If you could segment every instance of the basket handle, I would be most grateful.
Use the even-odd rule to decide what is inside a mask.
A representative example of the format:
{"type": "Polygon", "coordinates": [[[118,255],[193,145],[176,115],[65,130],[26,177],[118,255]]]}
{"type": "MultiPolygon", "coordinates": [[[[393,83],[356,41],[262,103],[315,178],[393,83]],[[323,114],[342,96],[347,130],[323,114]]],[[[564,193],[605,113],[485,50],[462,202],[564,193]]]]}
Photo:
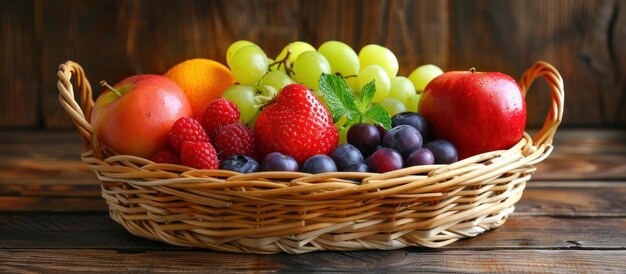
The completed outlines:
{"type": "Polygon", "coordinates": [[[537,146],[546,145],[551,145],[553,140],[554,135],[558,127],[562,120],[564,104],[564,86],[562,78],[558,71],[553,66],[546,62],[542,61],[538,61],[524,73],[519,82],[521,88],[524,96],[525,97],[530,86],[537,77],[542,76],[548,83],[551,89],[552,99],[552,104],[543,126],[533,139],[533,143],[537,146]]]}
{"type": "Polygon", "coordinates": [[[92,97],[92,88],[81,66],[73,61],[68,61],[59,66],[57,86],[59,93],[59,100],[63,108],[68,114],[79,131],[82,137],[85,147],[85,151],[91,147],[91,143],[93,128],[89,121],[94,104],[92,97]],[[71,80],[73,74],[75,76],[77,89],[80,93],[80,106],[77,102],[74,95],[74,89],[71,80]]]}

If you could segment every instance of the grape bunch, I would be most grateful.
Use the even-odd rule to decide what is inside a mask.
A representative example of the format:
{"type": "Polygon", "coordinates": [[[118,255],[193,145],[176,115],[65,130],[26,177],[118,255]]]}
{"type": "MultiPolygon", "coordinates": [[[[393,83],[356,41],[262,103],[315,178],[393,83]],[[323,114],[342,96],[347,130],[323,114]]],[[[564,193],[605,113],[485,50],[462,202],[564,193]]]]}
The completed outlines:
{"type": "MultiPolygon", "coordinates": [[[[392,116],[398,113],[409,111],[416,112],[420,94],[430,80],[444,72],[435,65],[424,65],[417,68],[407,77],[398,75],[399,63],[393,52],[385,47],[373,44],[364,46],[358,53],[345,43],[338,41],[328,41],[322,44],[316,49],[306,42],[298,41],[287,44],[274,59],[269,58],[262,48],[250,41],[240,40],[231,44],[227,50],[226,59],[237,84],[230,87],[224,92],[223,97],[235,103],[241,111],[240,121],[253,128],[259,108],[284,87],[293,83],[303,84],[313,91],[320,101],[326,102],[320,91],[319,78],[323,73],[341,76],[355,93],[359,93],[364,86],[374,80],[376,92],[371,102],[379,104],[392,116]]],[[[342,143],[345,143],[346,128],[342,133],[342,143]]]]}

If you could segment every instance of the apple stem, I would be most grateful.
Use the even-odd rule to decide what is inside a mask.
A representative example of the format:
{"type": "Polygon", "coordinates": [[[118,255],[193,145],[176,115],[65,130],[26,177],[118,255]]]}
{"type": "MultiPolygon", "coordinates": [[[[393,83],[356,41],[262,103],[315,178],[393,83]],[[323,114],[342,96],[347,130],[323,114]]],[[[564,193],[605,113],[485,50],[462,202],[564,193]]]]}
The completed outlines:
{"type": "Polygon", "coordinates": [[[103,81],[100,81],[101,86],[106,87],[119,97],[123,96],[122,95],[121,93],[109,85],[106,81],[102,80],[103,81]]]}
{"type": "Polygon", "coordinates": [[[469,69],[471,73],[472,73],[476,72],[476,68],[474,67],[473,67],[469,69]]]}

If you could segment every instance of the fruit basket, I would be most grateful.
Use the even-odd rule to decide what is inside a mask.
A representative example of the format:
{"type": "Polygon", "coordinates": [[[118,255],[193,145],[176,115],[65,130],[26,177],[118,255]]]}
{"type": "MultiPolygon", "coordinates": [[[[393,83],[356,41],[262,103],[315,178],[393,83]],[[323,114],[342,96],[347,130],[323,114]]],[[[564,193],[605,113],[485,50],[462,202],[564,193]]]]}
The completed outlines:
{"type": "Polygon", "coordinates": [[[245,253],[302,253],[320,250],[396,249],[411,246],[442,247],[464,238],[473,237],[502,225],[514,210],[514,205],[521,197],[526,184],[536,170],[535,166],[552,152],[552,141],[563,114],[564,93],[562,77],[549,63],[539,62],[525,72],[519,83],[525,96],[532,81],[541,75],[550,85],[552,104],[543,127],[533,138],[526,133],[520,141],[508,150],[493,151],[473,156],[448,165],[415,166],[384,173],[338,172],[311,174],[295,172],[258,172],[245,174],[224,170],[199,170],[180,165],[155,163],[140,157],[114,154],[96,139],[88,119],[94,105],[91,87],[80,64],[69,61],[60,65],[57,84],[60,94],[60,102],[73,121],[82,137],[84,148],[81,158],[101,181],[102,197],[106,200],[111,218],[135,235],[180,246],[191,246],[221,251],[245,253]]]}

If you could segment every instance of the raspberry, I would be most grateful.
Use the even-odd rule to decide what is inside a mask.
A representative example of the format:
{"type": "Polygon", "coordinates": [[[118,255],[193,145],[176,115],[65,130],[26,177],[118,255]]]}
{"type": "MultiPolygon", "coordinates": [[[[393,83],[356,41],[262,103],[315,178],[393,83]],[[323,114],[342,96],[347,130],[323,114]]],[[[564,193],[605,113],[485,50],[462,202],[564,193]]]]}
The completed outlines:
{"type": "Polygon", "coordinates": [[[203,113],[201,123],[212,141],[218,132],[220,127],[230,124],[238,122],[240,116],[240,112],[237,106],[233,103],[223,98],[218,98],[210,103],[203,113]]]}
{"type": "Polygon", "coordinates": [[[253,155],[254,149],[254,140],[253,135],[250,129],[241,123],[233,123],[224,126],[220,129],[214,139],[214,142],[220,159],[222,160],[234,155],[246,155],[250,156],[253,155]]]}
{"type": "Polygon", "coordinates": [[[219,163],[216,152],[212,145],[208,142],[194,142],[184,141],[181,147],[181,161],[184,165],[195,168],[200,169],[218,169],[219,163]]]}
{"type": "Polygon", "coordinates": [[[190,118],[181,118],[174,123],[170,130],[169,137],[171,145],[177,153],[181,151],[181,144],[186,141],[195,142],[210,142],[210,139],[204,129],[196,119],[190,118]]]}
{"type": "Polygon", "coordinates": [[[150,160],[156,163],[180,164],[180,159],[178,155],[171,149],[168,148],[160,151],[150,157],[150,160]]]}

